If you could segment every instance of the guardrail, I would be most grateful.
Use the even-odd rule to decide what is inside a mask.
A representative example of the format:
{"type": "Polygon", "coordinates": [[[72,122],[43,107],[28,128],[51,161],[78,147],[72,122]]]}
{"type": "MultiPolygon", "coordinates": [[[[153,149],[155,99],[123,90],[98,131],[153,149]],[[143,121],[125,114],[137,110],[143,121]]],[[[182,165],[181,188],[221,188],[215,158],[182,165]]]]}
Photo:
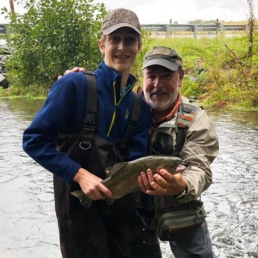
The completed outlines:
{"type": "MultiPolygon", "coordinates": [[[[142,29],[143,29],[150,32],[156,32],[156,35],[163,34],[168,38],[174,36],[179,32],[187,32],[187,33],[191,32],[194,38],[198,38],[198,32],[206,32],[210,33],[214,32],[222,34],[224,32],[241,32],[248,33],[248,25],[224,25],[220,23],[215,23],[213,24],[193,24],[195,25],[189,24],[145,24],[141,25],[142,29]]],[[[5,25],[0,25],[0,34],[7,34],[7,29],[5,25]]],[[[255,26],[256,31],[258,27],[258,26],[255,26]]]]}
{"type": "Polygon", "coordinates": [[[6,34],[7,30],[6,32],[6,27],[4,25],[0,25],[0,34],[6,34]]]}
{"type": "MultiPolygon", "coordinates": [[[[198,32],[210,32],[210,33],[214,32],[218,33],[229,32],[241,32],[248,33],[248,25],[224,25],[220,23],[216,23],[212,24],[193,24],[195,25],[189,24],[147,24],[141,25],[142,29],[143,29],[150,32],[156,32],[156,36],[159,33],[164,34],[167,38],[177,34],[177,32],[192,32],[193,37],[196,38],[198,37],[198,32]]],[[[257,26],[255,28],[257,31],[257,26]]]]}

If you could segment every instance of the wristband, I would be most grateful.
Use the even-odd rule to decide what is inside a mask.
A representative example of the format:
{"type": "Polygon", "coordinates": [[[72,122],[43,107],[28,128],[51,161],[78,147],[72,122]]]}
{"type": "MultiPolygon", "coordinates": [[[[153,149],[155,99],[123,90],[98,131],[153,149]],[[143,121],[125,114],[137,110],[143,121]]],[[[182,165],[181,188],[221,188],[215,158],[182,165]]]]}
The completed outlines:
{"type": "Polygon", "coordinates": [[[187,187],[186,187],[183,192],[177,195],[172,196],[176,199],[180,199],[184,198],[187,193],[187,187]]]}

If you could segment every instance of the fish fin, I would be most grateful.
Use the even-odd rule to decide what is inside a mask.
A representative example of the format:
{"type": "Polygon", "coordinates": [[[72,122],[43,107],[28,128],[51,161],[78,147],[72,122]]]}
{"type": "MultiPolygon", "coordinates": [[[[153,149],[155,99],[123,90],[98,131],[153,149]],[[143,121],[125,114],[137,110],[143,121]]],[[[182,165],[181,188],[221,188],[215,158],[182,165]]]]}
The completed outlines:
{"type": "Polygon", "coordinates": [[[110,176],[112,171],[112,167],[109,167],[105,169],[106,175],[110,176]]]}
{"type": "Polygon", "coordinates": [[[111,176],[116,173],[116,172],[120,170],[126,166],[127,162],[118,162],[120,163],[116,163],[112,168],[111,172],[111,176]]]}
{"type": "Polygon", "coordinates": [[[81,204],[84,208],[88,209],[90,208],[92,204],[92,200],[88,197],[80,190],[76,190],[76,191],[71,192],[71,196],[72,195],[77,198],[78,198],[81,204]]]}
{"type": "Polygon", "coordinates": [[[84,208],[89,209],[90,208],[92,204],[92,200],[85,195],[84,197],[79,199],[79,200],[81,204],[84,208]]]}
{"type": "Polygon", "coordinates": [[[71,194],[72,195],[77,198],[79,199],[84,197],[86,195],[80,190],[75,190],[77,191],[72,191],[71,194]]]}
{"type": "Polygon", "coordinates": [[[108,205],[112,205],[115,201],[117,199],[108,198],[106,199],[105,200],[108,205]]]}

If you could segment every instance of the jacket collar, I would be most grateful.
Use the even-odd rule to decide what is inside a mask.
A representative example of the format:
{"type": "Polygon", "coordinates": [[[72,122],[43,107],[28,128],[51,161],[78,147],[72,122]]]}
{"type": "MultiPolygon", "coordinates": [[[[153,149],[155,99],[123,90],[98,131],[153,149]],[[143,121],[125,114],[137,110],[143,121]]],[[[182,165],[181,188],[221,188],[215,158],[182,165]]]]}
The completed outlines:
{"type": "MultiPolygon", "coordinates": [[[[117,80],[119,78],[120,80],[120,75],[113,69],[105,65],[106,64],[102,61],[101,61],[98,68],[95,72],[96,75],[98,76],[99,73],[104,73],[104,77],[105,79],[104,84],[107,85],[113,85],[113,82],[117,80]]],[[[133,85],[137,81],[136,77],[135,77],[131,74],[129,74],[129,76],[127,84],[129,84],[133,85]]]]}

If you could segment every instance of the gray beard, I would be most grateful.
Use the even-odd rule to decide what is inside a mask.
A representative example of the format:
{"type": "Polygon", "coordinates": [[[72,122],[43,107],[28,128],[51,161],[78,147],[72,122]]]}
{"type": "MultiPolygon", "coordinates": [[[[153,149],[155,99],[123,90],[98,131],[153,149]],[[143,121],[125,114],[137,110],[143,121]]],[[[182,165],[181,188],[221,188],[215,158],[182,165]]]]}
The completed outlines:
{"type": "Polygon", "coordinates": [[[149,97],[145,97],[145,99],[149,106],[154,110],[159,111],[163,111],[167,110],[170,106],[171,104],[169,100],[165,102],[160,103],[162,102],[157,103],[153,102],[149,97]]]}

